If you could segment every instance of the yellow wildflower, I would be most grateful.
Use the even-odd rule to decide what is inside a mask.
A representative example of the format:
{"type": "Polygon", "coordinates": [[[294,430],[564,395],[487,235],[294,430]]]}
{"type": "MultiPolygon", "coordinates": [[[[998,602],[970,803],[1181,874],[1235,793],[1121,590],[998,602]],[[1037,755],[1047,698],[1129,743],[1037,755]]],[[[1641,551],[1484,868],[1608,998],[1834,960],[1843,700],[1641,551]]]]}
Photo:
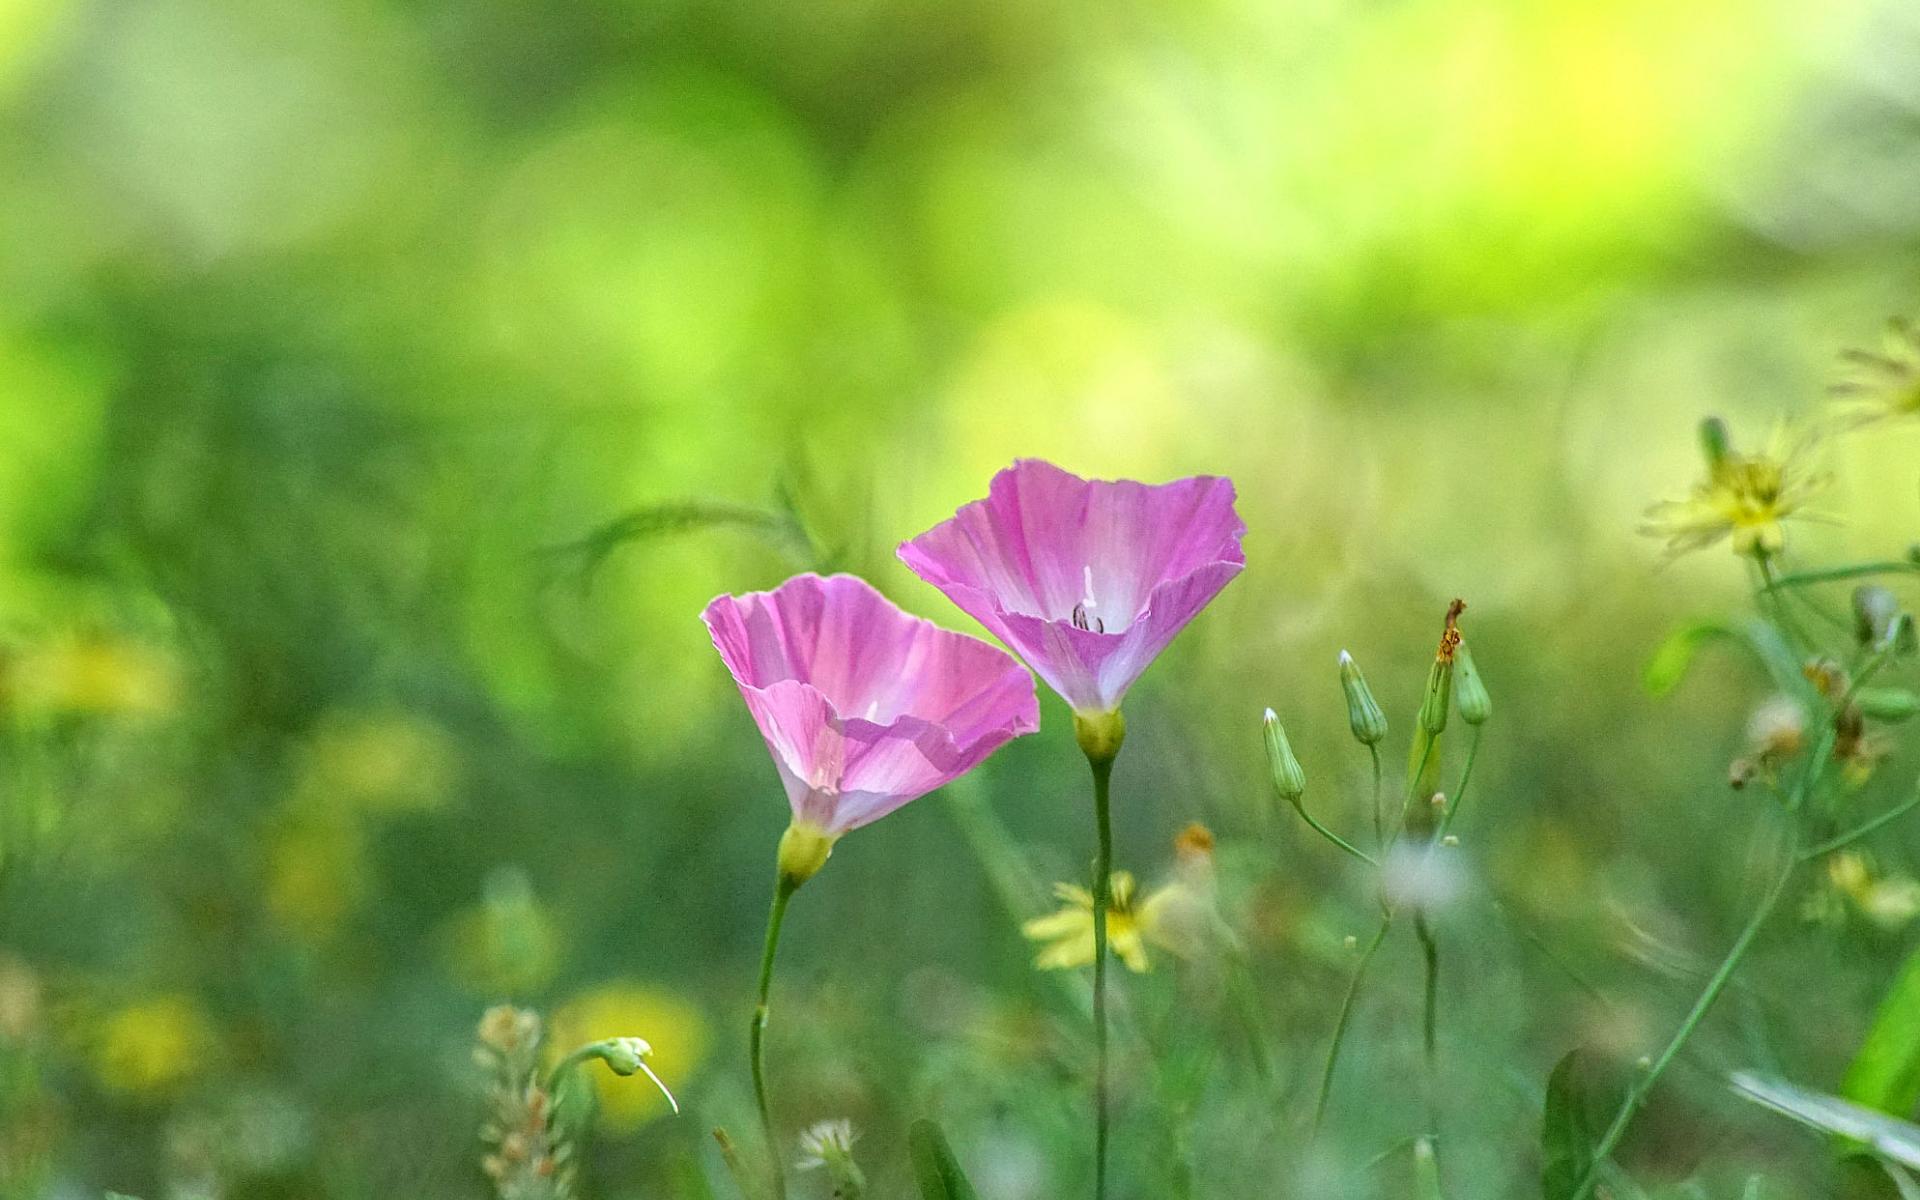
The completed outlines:
{"type": "Polygon", "coordinates": [[[1828,880],[1834,891],[1847,900],[1869,921],[1886,929],[1897,929],[1920,915],[1920,882],[1900,876],[1876,876],[1865,856],[1855,852],[1843,852],[1833,856],[1827,863],[1828,880]]]}
{"type": "MultiPolygon", "coordinates": [[[[1176,865],[1173,880],[1136,901],[1137,885],[1131,873],[1117,870],[1111,877],[1107,929],[1110,952],[1135,973],[1149,971],[1148,943],[1184,958],[1192,957],[1203,944],[1231,938],[1218,914],[1213,876],[1213,834],[1196,822],[1175,837],[1176,865]]],[[[1070,969],[1089,966],[1094,962],[1093,897],[1085,887],[1058,882],[1053,890],[1063,906],[1052,913],[1024,922],[1022,933],[1042,945],[1035,961],[1039,969],[1070,969]]]]}
{"type": "Polygon", "coordinates": [[[1805,505],[1826,483],[1825,477],[1807,462],[1812,444],[1777,428],[1764,451],[1745,455],[1729,448],[1725,427],[1715,419],[1702,426],[1708,471],[1684,499],[1660,502],[1648,509],[1641,532],[1666,539],[1669,554],[1678,555],[1729,539],[1736,555],[1765,558],[1777,555],[1785,547],[1784,521],[1806,516],[1805,505]]]}
{"type": "Polygon", "coordinates": [[[1845,374],[1831,387],[1836,415],[1844,425],[1859,426],[1920,415],[1920,327],[1910,320],[1896,319],[1889,323],[1880,352],[1852,349],[1842,352],[1845,374]]]}
{"type": "Polygon", "coordinates": [[[99,1028],[93,1047],[94,1069],[103,1086],[130,1096],[153,1097],[172,1091],[201,1070],[216,1040],[211,1024],[192,1000],[180,995],[160,995],[111,1013],[99,1028]]]}
{"type": "MultiPolygon", "coordinates": [[[[1036,958],[1036,966],[1042,969],[1068,969],[1091,965],[1094,960],[1094,902],[1090,891],[1077,885],[1056,882],[1054,892],[1063,906],[1051,914],[1026,921],[1021,929],[1025,937],[1044,944],[1036,958]]],[[[1107,933],[1110,951],[1137,974],[1148,971],[1150,964],[1133,903],[1136,887],[1133,875],[1126,871],[1116,871],[1110,876],[1107,933]]]]}

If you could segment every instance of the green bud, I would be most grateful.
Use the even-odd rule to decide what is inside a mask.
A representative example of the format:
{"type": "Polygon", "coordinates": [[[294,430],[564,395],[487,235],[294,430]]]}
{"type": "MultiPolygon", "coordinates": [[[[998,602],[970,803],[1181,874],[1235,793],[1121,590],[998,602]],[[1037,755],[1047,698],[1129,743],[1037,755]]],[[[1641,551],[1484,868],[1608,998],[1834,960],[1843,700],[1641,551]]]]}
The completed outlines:
{"type": "Polygon", "coordinates": [[[679,1108],[677,1099],[646,1061],[654,1053],[651,1045],[643,1038],[629,1036],[609,1038],[583,1046],[566,1057],[556,1069],[556,1077],[565,1074],[573,1065],[599,1058],[612,1073],[623,1078],[643,1073],[660,1091],[677,1115],[679,1108]]]}
{"type": "Polygon", "coordinates": [[[1891,723],[1904,721],[1920,715],[1920,696],[1904,688],[1890,687],[1868,687],[1859,689],[1854,696],[1854,702],[1865,716],[1877,721],[1891,723]]]}
{"type": "Polygon", "coordinates": [[[1463,640],[1456,652],[1456,674],[1454,699],[1461,716],[1469,725],[1477,726],[1484,723],[1492,714],[1492,702],[1470,654],[1468,647],[1463,640]]]}
{"type": "Polygon", "coordinates": [[[1348,651],[1342,650],[1339,657],[1340,678],[1347,705],[1350,728],[1354,737],[1363,744],[1371,746],[1383,740],[1389,730],[1387,720],[1356,663],[1348,651]]]}
{"type": "Polygon", "coordinates": [[[1306,790],[1305,772],[1293,752],[1276,713],[1270,707],[1264,714],[1264,737],[1272,782],[1277,796],[1298,809],[1306,790]]]}
{"type": "Polygon", "coordinates": [[[1122,713],[1116,709],[1105,713],[1089,713],[1075,712],[1073,720],[1076,738],[1083,752],[1092,763],[1111,763],[1118,753],[1125,737],[1126,723],[1122,713]]]}
{"type": "Polygon", "coordinates": [[[1899,600],[1889,589],[1879,585],[1861,585],[1852,591],[1852,606],[1855,639],[1863,647],[1872,648],[1885,645],[1901,614],[1899,600]]]}
{"type": "Polygon", "coordinates": [[[1430,736],[1437,736],[1444,731],[1448,720],[1455,665],[1451,658],[1437,658],[1431,669],[1419,714],[1418,721],[1421,730],[1430,736]]]}
{"type": "Polygon", "coordinates": [[[1731,439],[1727,424],[1719,417],[1709,417],[1702,421],[1699,430],[1699,439],[1704,458],[1710,471],[1717,471],[1725,462],[1731,454],[1731,439]]]}
{"type": "Polygon", "coordinates": [[[783,834],[777,849],[777,867],[781,888],[796,889],[818,872],[830,856],[838,835],[830,834],[812,824],[796,818],[783,834]]]}

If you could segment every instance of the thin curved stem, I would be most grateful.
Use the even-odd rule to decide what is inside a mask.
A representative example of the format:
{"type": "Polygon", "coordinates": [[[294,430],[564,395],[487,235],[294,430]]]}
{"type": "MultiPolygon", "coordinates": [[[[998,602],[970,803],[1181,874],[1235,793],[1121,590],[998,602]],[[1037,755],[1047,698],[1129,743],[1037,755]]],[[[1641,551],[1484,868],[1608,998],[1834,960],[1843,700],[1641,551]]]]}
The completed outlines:
{"type": "Polygon", "coordinates": [[[1312,1128],[1316,1134],[1321,1125],[1331,1092],[1332,1083],[1356,1002],[1368,966],[1388,934],[1392,923],[1392,914],[1383,917],[1380,927],[1364,951],[1355,969],[1342,1003],[1323,1069],[1315,1105],[1312,1128]]]}
{"type": "Polygon", "coordinates": [[[1473,774],[1484,725],[1475,725],[1469,741],[1469,746],[1460,781],[1452,800],[1442,815],[1434,835],[1434,842],[1438,843],[1446,836],[1466,797],[1473,774]]]}
{"type": "Polygon", "coordinates": [[[765,1032],[769,1015],[769,999],[779,939],[787,906],[796,886],[783,875],[777,881],[770,910],[758,984],[758,998],[750,1029],[750,1053],[752,1078],[758,1110],[769,1157],[770,1183],[775,1200],[785,1200],[786,1190],[780,1142],[775,1131],[765,1078],[764,1053],[765,1032]]]}
{"type": "Polygon", "coordinates": [[[1590,1164],[1570,1195],[1568,1200],[1586,1200],[1593,1192],[1604,1165],[1654,1087],[1726,987],[1760,931],[1776,907],[1801,860],[1796,856],[1778,873],[1726,955],[1661,1053],[1633,1082],[1607,1130],[1593,1148],[1590,1164]]]}
{"type": "Polygon", "coordinates": [[[1429,1133],[1438,1136],[1438,1081],[1437,1026],[1439,978],[1439,947],[1437,939],[1424,915],[1416,914],[1414,922],[1415,931],[1422,948],[1424,968],[1423,1007],[1423,1045],[1429,1133]]]}
{"type": "Polygon", "coordinates": [[[1109,1066],[1106,990],[1108,947],[1108,909],[1111,902],[1112,844],[1110,813],[1110,781],[1113,759],[1088,756],[1093,775],[1095,811],[1098,839],[1093,893],[1094,953],[1093,1008],[1096,1056],[1095,1107],[1095,1200],[1105,1199],[1109,1137],[1109,1066]]]}
{"type": "Polygon", "coordinates": [[[1776,576],[1770,586],[1780,589],[1884,575],[1903,574],[1920,574],[1920,562],[1900,561],[1883,561],[1819,570],[1794,572],[1776,576]]]}
{"type": "Polygon", "coordinates": [[[1296,802],[1294,807],[1303,820],[1318,834],[1345,853],[1377,869],[1380,865],[1375,858],[1356,847],[1313,817],[1303,804],[1296,802]]]}
{"type": "Polygon", "coordinates": [[[1374,830],[1377,850],[1384,852],[1386,845],[1385,818],[1383,804],[1383,779],[1382,764],[1376,743],[1367,743],[1371,762],[1372,794],[1372,807],[1374,830]]]}
{"type": "Polygon", "coordinates": [[[1920,786],[1916,786],[1914,795],[1890,809],[1844,833],[1817,844],[1801,852],[1798,859],[1802,862],[1810,861],[1847,846],[1869,835],[1920,806],[1920,786]]]}

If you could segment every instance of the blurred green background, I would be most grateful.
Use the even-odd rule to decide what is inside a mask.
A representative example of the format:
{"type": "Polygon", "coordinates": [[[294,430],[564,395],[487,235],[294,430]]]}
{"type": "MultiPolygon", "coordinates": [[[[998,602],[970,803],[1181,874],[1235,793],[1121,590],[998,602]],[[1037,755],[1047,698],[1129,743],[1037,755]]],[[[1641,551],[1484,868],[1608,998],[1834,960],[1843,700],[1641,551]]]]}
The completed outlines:
{"type": "MultiPolygon", "coordinates": [[[[1351,648],[1405,731],[1448,597],[1468,599],[1467,631],[1499,706],[1461,833],[1472,872],[1444,920],[1448,1175],[1456,1197],[1532,1195],[1541,1080],[1576,1041],[1639,1052],[1669,1025],[1745,910],[1769,846],[1759,801],[1723,784],[1763,676],[1725,658],[1656,703],[1636,669],[1675,620],[1744,603],[1739,565],[1721,549],[1670,566],[1633,530],[1642,507],[1694,477],[1693,423],[1719,411],[1749,438],[1818,401],[1840,346],[1868,342],[1920,292],[1920,15],[1904,0],[1226,0],[1033,3],[420,0],[0,0],[0,1188],[16,1197],[479,1197],[474,1022],[497,999],[539,1006],[568,1038],[639,1033],[693,1111],[673,1122],[639,1080],[614,1083],[581,1183],[591,1197],[667,1197],[717,1169],[705,1131],[724,1121],[751,1144],[743,1035],[783,797],[756,733],[695,616],[706,600],[812,568],[860,571],[914,612],[972,627],[891,555],[1020,455],[1107,477],[1226,473],[1239,483],[1250,567],[1134,691],[1115,793],[1121,862],[1159,879],[1181,825],[1213,827],[1226,902],[1252,954],[1274,1078],[1263,1083],[1209,987],[1166,959],[1126,987],[1118,1196],[1159,1198],[1183,1156],[1207,1197],[1404,1195],[1404,1139],[1419,1127],[1416,957],[1397,942],[1373,978],[1321,1152],[1352,1171],[1314,1183],[1303,1130],[1319,1056],[1371,905],[1367,881],[1269,807],[1257,723],[1266,704],[1287,720],[1329,821],[1359,828],[1366,760],[1347,736],[1333,660],[1351,648]],[[1178,1034],[1214,1022],[1220,1054],[1171,1100],[1159,1063],[1199,1061],[1178,1034]]],[[[1063,706],[1046,696],[1042,732],[1003,751],[970,784],[850,837],[790,920],[771,1057],[784,1120],[852,1117],[880,1194],[904,1194],[904,1122],[941,1115],[988,1200],[1047,1200],[1084,1191],[1086,1031],[1069,978],[1037,974],[1017,925],[1043,902],[992,884],[981,851],[1001,831],[1035,881],[1080,877],[1091,842],[1085,779],[1063,706]]],[[[1830,1087],[1918,927],[1849,910],[1779,926],[1697,1050],[1707,1066],[1762,1066],[1830,1087]]],[[[1703,1172],[1699,1195],[1729,1195],[1750,1170],[1816,1187],[1821,1145],[1736,1105],[1702,1070],[1678,1072],[1630,1155],[1654,1181],[1703,1172]]],[[[1797,553],[1889,555],[1920,532],[1920,426],[1832,446],[1834,524],[1796,531],[1797,553]]],[[[1882,842],[1874,869],[1905,875],[1920,836],[1882,842]]]]}

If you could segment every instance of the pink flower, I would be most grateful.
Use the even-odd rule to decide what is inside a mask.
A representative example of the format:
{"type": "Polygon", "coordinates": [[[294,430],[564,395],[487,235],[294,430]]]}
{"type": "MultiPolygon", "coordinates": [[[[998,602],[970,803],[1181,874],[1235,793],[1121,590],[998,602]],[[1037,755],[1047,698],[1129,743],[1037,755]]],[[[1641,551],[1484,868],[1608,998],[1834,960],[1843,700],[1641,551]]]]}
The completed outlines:
{"type": "Polygon", "coordinates": [[[853,576],[803,574],[768,592],[716,597],[701,616],[762,733],[786,786],[796,823],[831,839],[881,817],[970,770],[1006,741],[1039,728],[1033,680],[1012,657],[991,645],[904,613],[863,580],[853,576]]]}
{"type": "Polygon", "coordinates": [[[1177,634],[1245,565],[1240,540],[1246,528],[1234,510],[1234,486],[1226,478],[1198,476],[1162,485],[1086,480],[1043,461],[1023,459],[994,476],[987,499],[963,506],[951,519],[900,546],[901,560],[1010,646],[1080,714],[1115,712],[1129,687],[1177,634]]]}

